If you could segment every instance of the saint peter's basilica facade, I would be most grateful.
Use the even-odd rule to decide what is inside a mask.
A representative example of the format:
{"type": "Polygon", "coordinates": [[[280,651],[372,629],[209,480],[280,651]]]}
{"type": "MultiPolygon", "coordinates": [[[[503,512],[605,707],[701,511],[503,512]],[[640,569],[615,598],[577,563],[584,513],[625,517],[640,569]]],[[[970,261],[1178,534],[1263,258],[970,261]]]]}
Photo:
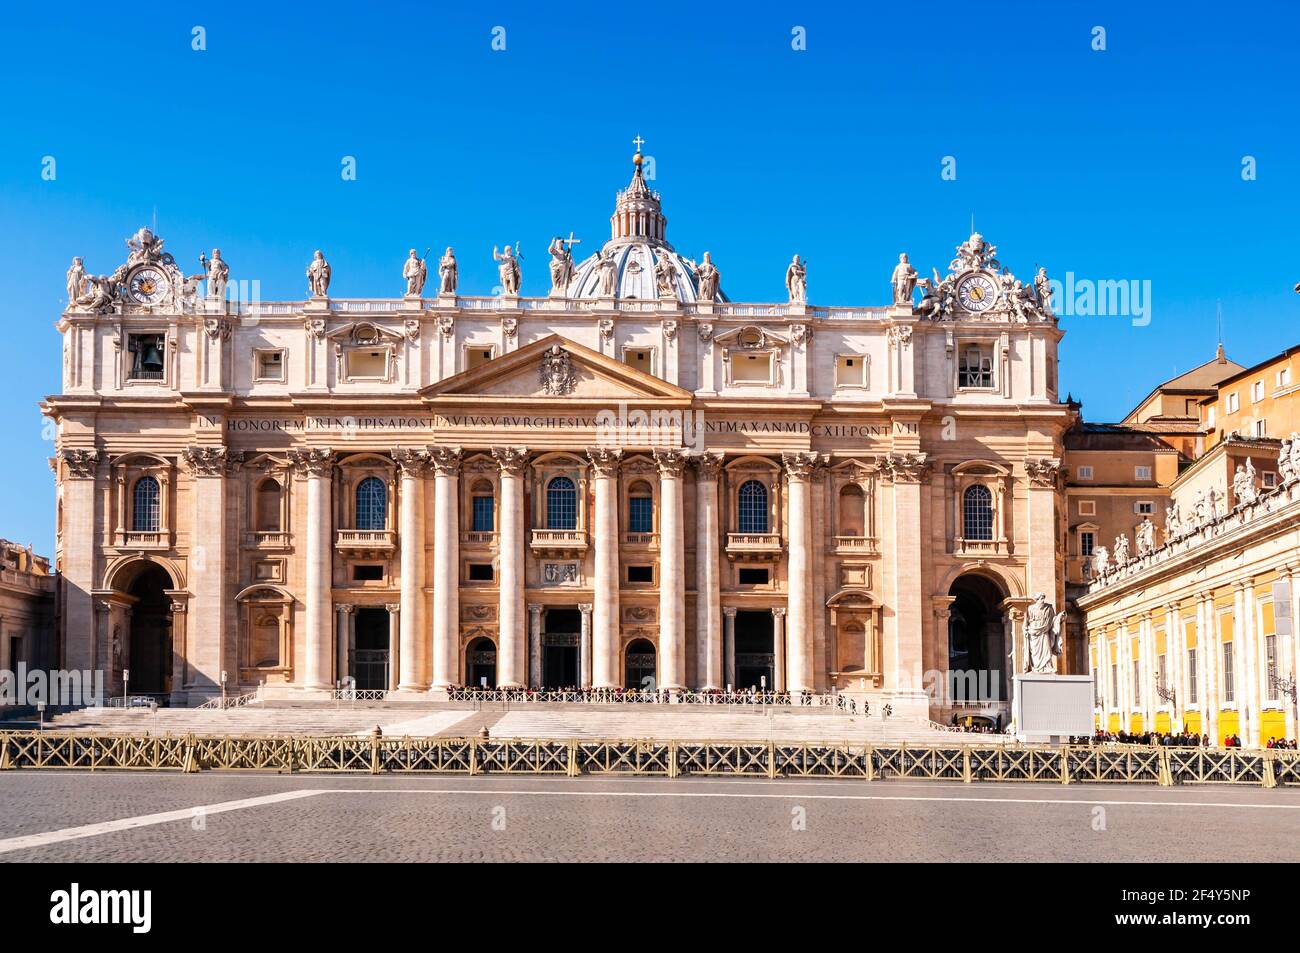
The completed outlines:
{"type": "Polygon", "coordinates": [[[668,244],[660,196],[647,186],[639,153],[602,251],[578,262],[567,240],[552,241],[549,296],[519,296],[520,260],[502,248],[497,293],[478,297],[459,288],[453,249],[426,263],[413,253],[403,269],[404,295],[385,299],[334,299],[327,256],[312,259],[305,301],[241,303],[226,293],[232,270],[214,253],[203,275],[187,277],[148,229],[130,239],[128,259],[109,277],[89,276],[78,258],[69,274],[70,306],[62,316],[63,386],[42,408],[57,424],[57,563],[63,588],[59,654],[66,668],[104,668],[111,684],[185,705],[226,690],[320,691],[354,679],[357,688],[420,692],[458,686],[741,688],[875,693],[903,710],[926,713],[923,673],[950,668],[999,672],[984,690],[1006,699],[1005,673],[1023,650],[1023,612],[1037,593],[1063,604],[1060,462],[1063,435],[1078,414],[1055,391],[1059,330],[1044,280],[1017,282],[978,234],[961,244],[945,273],[920,281],[909,263],[879,275],[880,305],[824,308],[807,303],[804,266],[795,258],[780,303],[734,303],[724,293],[718,264],[683,257],[668,244]]]}

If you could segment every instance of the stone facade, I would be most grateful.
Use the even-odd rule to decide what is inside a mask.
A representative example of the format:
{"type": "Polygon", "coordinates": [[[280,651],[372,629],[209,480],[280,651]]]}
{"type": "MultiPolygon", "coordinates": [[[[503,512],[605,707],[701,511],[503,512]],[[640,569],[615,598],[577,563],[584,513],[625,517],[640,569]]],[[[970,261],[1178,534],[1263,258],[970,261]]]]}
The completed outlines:
{"type": "MultiPolygon", "coordinates": [[[[58,654],[58,647],[55,641],[56,623],[56,577],[51,574],[48,558],[34,554],[30,547],[24,547],[6,540],[0,540],[0,679],[7,679],[17,672],[21,663],[29,670],[51,668],[58,654]]],[[[8,689],[19,691],[16,680],[8,689]]]]}
{"type": "MultiPolygon", "coordinates": [[[[564,239],[552,242],[552,292],[544,298],[461,295],[452,249],[441,258],[435,297],[327,298],[332,275],[323,255],[312,264],[309,300],[249,303],[202,295],[145,229],[131,239],[129,260],[109,278],[68,280],[75,296],[61,319],[64,388],[43,407],[57,423],[58,565],[66,582],[66,665],[132,671],[132,686],[190,704],[220,690],[267,684],[313,691],[353,677],[359,686],[416,692],[455,684],[727,687],[880,692],[901,707],[924,713],[923,673],[957,664],[1006,674],[1024,607],[1038,591],[1063,604],[1061,438],[1077,415],[1055,393],[1059,328],[1049,305],[1012,277],[978,234],[962,244],[943,278],[895,270],[893,305],[827,308],[804,304],[803,271],[786,274],[791,302],[733,303],[721,290],[719,265],[683,257],[668,245],[659,195],[646,188],[638,155],[631,185],[618,196],[609,242],[586,262],[570,263],[564,239]]],[[[422,290],[425,266],[407,263],[403,288],[422,290]]],[[[496,255],[512,289],[520,262],[496,255]]]]}

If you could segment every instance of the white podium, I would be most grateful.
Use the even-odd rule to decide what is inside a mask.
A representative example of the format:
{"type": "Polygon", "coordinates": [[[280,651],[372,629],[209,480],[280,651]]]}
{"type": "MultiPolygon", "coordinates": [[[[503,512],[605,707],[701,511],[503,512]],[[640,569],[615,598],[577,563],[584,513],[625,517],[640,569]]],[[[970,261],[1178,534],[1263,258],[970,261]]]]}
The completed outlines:
{"type": "Polygon", "coordinates": [[[1012,713],[1015,738],[1023,743],[1045,743],[1057,744],[1067,741],[1072,736],[1092,736],[1094,729],[1094,700],[1093,677],[1089,675],[1019,674],[1014,676],[1014,688],[1012,713]]]}

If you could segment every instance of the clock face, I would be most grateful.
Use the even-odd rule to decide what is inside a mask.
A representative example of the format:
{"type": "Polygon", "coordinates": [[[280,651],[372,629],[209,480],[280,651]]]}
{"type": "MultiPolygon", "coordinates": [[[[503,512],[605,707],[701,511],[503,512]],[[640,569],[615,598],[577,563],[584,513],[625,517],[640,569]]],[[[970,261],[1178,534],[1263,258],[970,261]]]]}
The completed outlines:
{"type": "Polygon", "coordinates": [[[128,280],[128,291],[137,302],[144,304],[155,304],[163,300],[169,290],[169,281],[166,275],[159,269],[147,267],[133,272],[128,280]]]}
{"type": "Polygon", "coordinates": [[[964,279],[957,285],[957,296],[961,305],[969,311],[974,312],[983,312],[995,303],[997,295],[997,288],[993,281],[987,276],[982,274],[975,274],[964,279]]]}

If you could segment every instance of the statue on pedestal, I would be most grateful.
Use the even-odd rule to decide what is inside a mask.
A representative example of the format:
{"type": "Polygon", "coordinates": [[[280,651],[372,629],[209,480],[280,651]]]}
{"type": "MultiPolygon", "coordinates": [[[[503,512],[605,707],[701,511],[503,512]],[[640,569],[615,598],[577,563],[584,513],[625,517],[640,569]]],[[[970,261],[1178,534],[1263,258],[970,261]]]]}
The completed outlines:
{"type": "Polygon", "coordinates": [[[656,280],[657,293],[659,297],[677,298],[676,275],[676,268],[667,254],[661,253],[655,265],[654,273],[656,280]]]}
{"type": "Polygon", "coordinates": [[[556,237],[552,239],[548,251],[551,256],[550,271],[552,285],[550,295],[561,297],[565,296],[574,275],[574,270],[572,251],[572,245],[581,241],[573,237],[571,232],[570,238],[556,237]]]}
{"type": "Polygon", "coordinates": [[[1148,517],[1144,517],[1143,521],[1138,525],[1135,531],[1135,537],[1138,555],[1144,556],[1152,552],[1155,548],[1155,525],[1148,517]]]}
{"type": "Polygon", "coordinates": [[[317,250],[312,261],[309,265],[306,272],[309,282],[310,293],[312,297],[327,297],[332,271],[321,250],[317,250]]]}
{"type": "Polygon", "coordinates": [[[419,256],[416,249],[410,249],[407,260],[404,264],[402,273],[406,283],[406,289],[405,296],[410,297],[421,297],[427,277],[427,266],[425,260],[419,256]]]}
{"type": "Polygon", "coordinates": [[[200,255],[201,266],[206,270],[207,286],[207,298],[220,300],[224,298],[230,271],[229,266],[222,258],[220,249],[213,249],[212,258],[208,259],[200,255]]]}
{"type": "Polygon", "coordinates": [[[456,291],[458,278],[458,267],[452,246],[447,248],[439,263],[439,275],[440,279],[439,294],[447,294],[454,295],[456,291]]]}
{"type": "Polygon", "coordinates": [[[806,304],[806,266],[800,261],[800,256],[796,254],[787,270],[785,281],[791,304],[806,304]]]}
{"type": "Polygon", "coordinates": [[[1045,268],[1039,267],[1033,281],[1037,306],[1039,310],[1045,318],[1053,316],[1051,302],[1053,292],[1050,280],[1047,275],[1045,268]]]}
{"type": "Polygon", "coordinates": [[[1130,560],[1128,539],[1126,533],[1116,537],[1114,543],[1114,561],[1117,568],[1124,567],[1130,560]]]}
{"type": "Polygon", "coordinates": [[[1039,593],[1027,611],[1025,626],[1026,650],[1026,672],[1055,674],[1057,670],[1057,658],[1062,654],[1061,635],[1061,623],[1066,611],[1057,612],[1044,593],[1039,593]]]}
{"type": "Polygon", "coordinates": [[[695,268],[699,287],[699,298],[704,301],[714,301],[717,297],[720,281],[720,272],[713,263],[709,252],[704,252],[703,261],[695,268]]]}
{"type": "Polygon", "coordinates": [[[618,267],[613,250],[606,250],[598,261],[596,267],[599,283],[598,294],[602,297],[616,297],[618,288],[618,267]]]}
{"type": "Polygon", "coordinates": [[[82,293],[84,283],[86,278],[86,274],[81,257],[74,257],[66,276],[67,299],[69,306],[76,304],[82,293]]]}
{"type": "Polygon", "coordinates": [[[517,296],[521,285],[521,271],[518,258],[514,255],[511,245],[506,245],[502,252],[498,253],[497,246],[493,247],[493,259],[499,263],[498,268],[502,294],[508,296],[517,296]]]}
{"type": "Polygon", "coordinates": [[[914,267],[910,265],[907,253],[900,253],[899,262],[892,271],[891,282],[893,289],[893,304],[897,306],[911,306],[918,275],[914,267]]]}

